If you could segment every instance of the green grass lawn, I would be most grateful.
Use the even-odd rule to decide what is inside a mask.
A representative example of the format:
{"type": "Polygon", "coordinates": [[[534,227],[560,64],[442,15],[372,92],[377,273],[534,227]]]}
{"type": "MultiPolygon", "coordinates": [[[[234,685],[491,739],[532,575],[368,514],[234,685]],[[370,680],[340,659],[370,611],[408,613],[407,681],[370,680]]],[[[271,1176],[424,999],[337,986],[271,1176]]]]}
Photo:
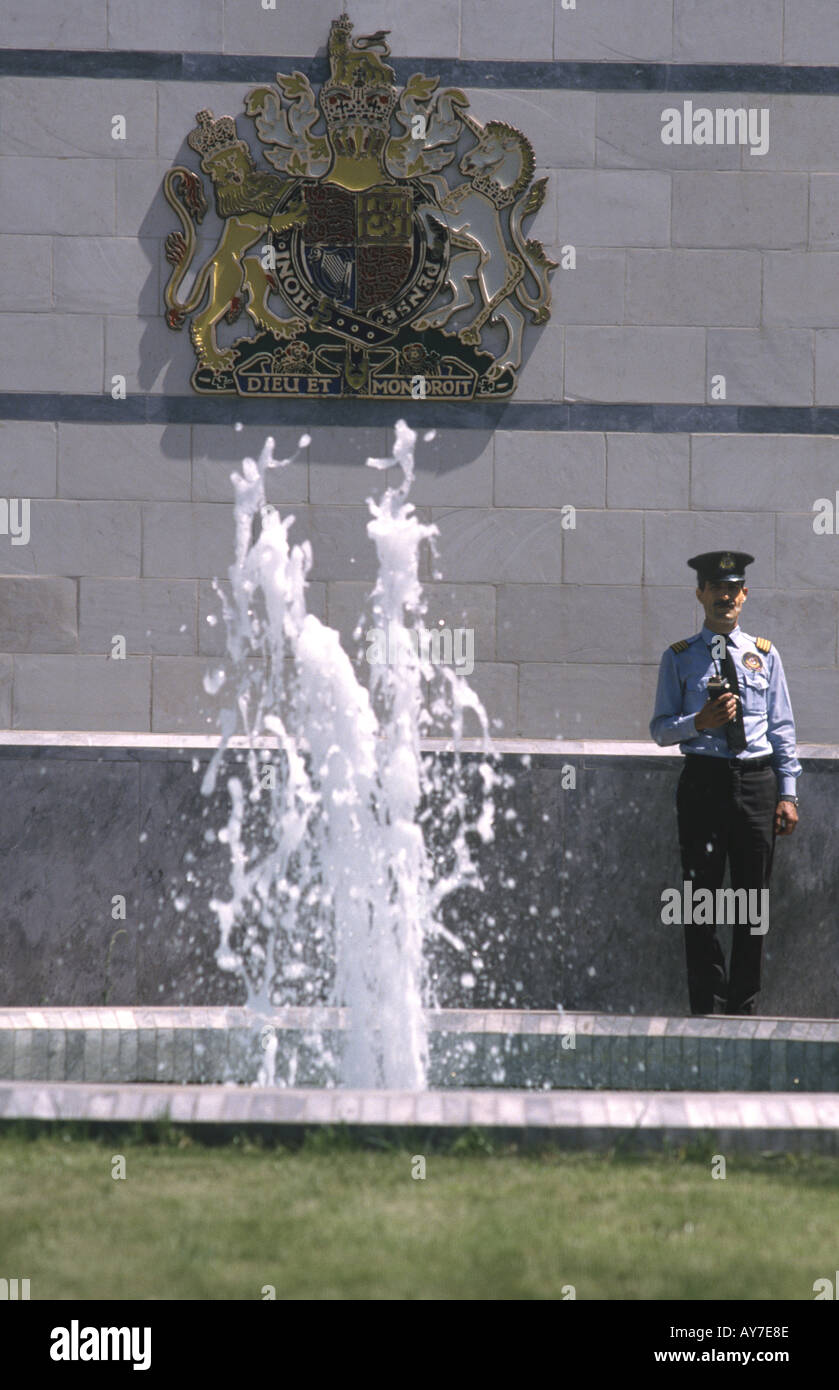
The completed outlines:
{"type": "Polygon", "coordinates": [[[298,1149],[270,1148],[245,1140],[210,1147],[174,1132],[150,1142],[137,1135],[96,1139],[67,1132],[35,1136],[0,1131],[0,1276],[31,1279],[31,1299],[261,1299],[264,1285],[274,1285],[277,1299],[561,1299],[572,1284],[578,1299],[813,1299],[813,1282],[837,1269],[836,1231],[839,1226],[839,1159],[728,1158],[725,1180],[711,1178],[711,1148],[705,1157],[516,1153],[469,1135],[449,1152],[426,1152],[426,1180],[412,1179],[412,1149],[353,1147],[339,1136],[319,1135],[298,1149]],[[111,1177],[114,1154],[125,1155],[126,1180],[111,1177]]]}

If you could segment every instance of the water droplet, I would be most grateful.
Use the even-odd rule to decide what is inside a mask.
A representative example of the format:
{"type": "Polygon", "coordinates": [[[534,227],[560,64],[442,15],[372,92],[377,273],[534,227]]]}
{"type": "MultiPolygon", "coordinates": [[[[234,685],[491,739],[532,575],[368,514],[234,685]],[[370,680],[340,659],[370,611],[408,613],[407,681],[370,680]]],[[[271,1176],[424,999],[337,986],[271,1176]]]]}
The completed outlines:
{"type": "Polygon", "coordinates": [[[226,675],[223,668],[219,668],[204,675],[203,686],[207,694],[214,695],[223,687],[226,679],[226,675]]]}

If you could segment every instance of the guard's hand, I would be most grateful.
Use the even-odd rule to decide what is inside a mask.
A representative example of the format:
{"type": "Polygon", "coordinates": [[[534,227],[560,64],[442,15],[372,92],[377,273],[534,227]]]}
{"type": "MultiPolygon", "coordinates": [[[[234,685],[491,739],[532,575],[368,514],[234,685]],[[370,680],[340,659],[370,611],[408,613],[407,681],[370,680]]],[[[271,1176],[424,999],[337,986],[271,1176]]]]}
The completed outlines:
{"type": "Polygon", "coordinates": [[[798,811],[792,802],[785,800],[780,800],[777,805],[775,815],[775,835],[782,836],[792,834],[799,820],[798,811]]]}
{"type": "Polygon", "coordinates": [[[730,722],[736,716],[737,702],[738,697],[731,693],[726,693],[713,700],[709,699],[695,717],[695,726],[698,732],[710,728],[718,728],[730,722]]]}

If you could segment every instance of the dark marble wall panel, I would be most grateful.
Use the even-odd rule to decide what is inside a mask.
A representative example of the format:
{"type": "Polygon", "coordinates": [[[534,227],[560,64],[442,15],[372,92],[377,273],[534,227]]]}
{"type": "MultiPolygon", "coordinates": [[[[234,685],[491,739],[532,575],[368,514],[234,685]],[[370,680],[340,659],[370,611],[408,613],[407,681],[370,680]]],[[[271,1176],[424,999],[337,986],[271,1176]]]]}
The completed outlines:
{"type": "MultiPolygon", "coordinates": [[[[3,875],[0,1004],[225,1004],[243,1002],[242,985],[215,966],[216,922],[208,904],[213,896],[228,897],[226,849],[215,838],[228,816],[226,776],[236,770],[233,754],[212,798],[202,798],[199,785],[207,756],[198,759],[143,749],[98,759],[88,750],[49,750],[49,756],[7,752],[0,760],[4,792],[0,814],[0,871],[3,875]],[[127,922],[110,917],[114,893],[126,895],[127,922]]],[[[681,928],[660,921],[662,890],[681,886],[674,799],[680,763],[671,759],[539,756],[502,760],[506,784],[498,793],[495,840],[477,853],[485,890],[463,890],[446,900],[443,922],[464,944],[461,952],[438,938],[428,946],[429,981],[440,1005],[498,1006],[642,1013],[684,1013],[687,1008],[681,928]],[[563,787],[571,766],[577,784],[563,787]]],[[[765,1013],[819,1018],[839,1016],[839,861],[834,828],[839,820],[839,762],[806,760],[801,825],[793,837],[777,842],[760,1009],[765,1013]]]]}
{"type": "Polygon", "coordinates": [[[0,936],[0,1003],[18,1005],[120,1004],[137,1001],[138,852],[138,767],[130,762],[5,757],[0,764],[3,791],[0,800],[0,873],[2,884],[2,912],[0,936]],[[113,917],[115,894],[125,897],[125,920],[113,917]]]}
{"type": "Polygon", "coordinates": [[[219,971],[213,957],[218,938],[216,918],[208,904],[215,895],[228,898],[226,852],[214,837],[227,820],[230,810],[222,776],[217,794],[205,798],[199,791],[206,758],[194,772],[192,762],[157,759],[142,763],[139,792],[139,818],[144,836],[140,872],[143,915],[138,970],[139,1002],[166,1004],[243,1003],[241,987],[234,978],[219,971]]]}

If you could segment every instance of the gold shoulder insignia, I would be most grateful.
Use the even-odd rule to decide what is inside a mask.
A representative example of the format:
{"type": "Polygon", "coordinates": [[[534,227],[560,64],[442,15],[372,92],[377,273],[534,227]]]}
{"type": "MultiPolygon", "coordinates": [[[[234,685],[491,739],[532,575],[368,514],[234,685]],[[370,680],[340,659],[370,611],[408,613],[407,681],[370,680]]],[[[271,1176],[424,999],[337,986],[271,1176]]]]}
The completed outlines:
{"type": "Polygon", "coordinates": [[[755,640],[755,646],[762,652],[766,654],[771,650],[772,644],[770,640],[762,637],[757,637],[755,640]]]}
{"type": "Polygon", "coordinates": [[[688,641],[685,638],[671,644],[671,648],[674,652],[679,653],[687,649],[688,645],[688,641]]]}

